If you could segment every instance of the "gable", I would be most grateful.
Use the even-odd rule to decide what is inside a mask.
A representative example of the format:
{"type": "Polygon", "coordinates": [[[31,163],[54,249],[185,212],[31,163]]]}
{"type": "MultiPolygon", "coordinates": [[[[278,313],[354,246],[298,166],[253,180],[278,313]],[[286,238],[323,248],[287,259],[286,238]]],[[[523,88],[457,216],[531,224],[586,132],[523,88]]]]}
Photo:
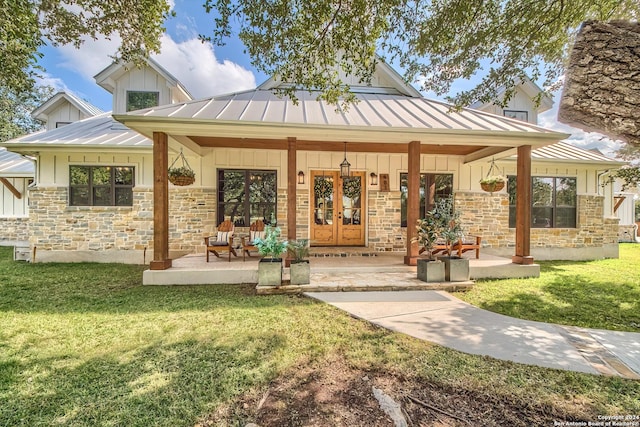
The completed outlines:
{"type": "Polygon", "coordinates": [[[102,87],[113,95],[113,112],[117,114],[127,112],[127,92],[138,92],[157,93],[158,105],[162,105],[188,101],[193,99],[191,95],[177,79],[153,59],[148,58],[145,65],[137,67],[132,64],[113,63],[99,73],[94,77],[98,85],[102,87]]]}
{"type": "Polygon", "coordinates": [[[85,101],[70,93],[64,92],[58,92],[42,104],[31,113],[32,117],[46,123],[46,129],[50,130],[65,124],[71,123],[103,113],[101,109],[85,101]]]}
{"type": "MultiPolygon", "coordinates": [[[[355,75],[351,74],[347,74],[344,70],[340,69],[340,78],[343,83],[349,85],[352,92],[357,93],[374,93],[396,95],[403,95],[413,97],[422,97],[421,93],[405,82],[401,76],[391,67],[379,58],[378,59],[376,69],[372,77],[370,85],[363,85],[355,75]]],[[[291,82],[284,82],[275,77],[272,77],[257,87],[260,90],[268,90],[280,87],[291,86],[291,82]]]]}

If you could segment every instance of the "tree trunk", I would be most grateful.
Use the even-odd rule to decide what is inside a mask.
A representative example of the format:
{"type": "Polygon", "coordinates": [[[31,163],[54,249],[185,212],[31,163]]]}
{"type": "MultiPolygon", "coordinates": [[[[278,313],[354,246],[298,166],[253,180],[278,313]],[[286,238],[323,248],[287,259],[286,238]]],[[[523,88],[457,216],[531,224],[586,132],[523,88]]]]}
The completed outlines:
{"type": "Polygon", "coordinates": [[[637,116],[640,105],[640,24],[623,21],[601,22],[587,21],[582,25],[571,53],[566,79],[558,114],[560,121],[585,130],[599,132],[615,139],[620,139],[635,145],[640,145],[640,121],[637,116]]]}

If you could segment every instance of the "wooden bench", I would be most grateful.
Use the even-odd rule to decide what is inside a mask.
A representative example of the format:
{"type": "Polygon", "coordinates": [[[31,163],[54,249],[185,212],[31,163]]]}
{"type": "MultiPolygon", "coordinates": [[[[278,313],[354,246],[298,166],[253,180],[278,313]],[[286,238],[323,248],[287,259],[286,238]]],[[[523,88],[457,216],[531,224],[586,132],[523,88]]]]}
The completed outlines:
{"type": "MultiPolygon", "coordinates": [[[[457,256],[462,257],[462,254],[468,251],[475,250],[475,258],[479,259],[480,248],[481,242],[481,236],[470,236],[463,238],[454,243],[451,251],[452,255],[455,255],[457,250],[457,256]]],[[[447,250],[447,245],[443,242],[436,242],[433,247],[432,256],[441,253],[445,254],[447,250]]],[[[419,251],[419,255],[426,251],[422,247],[419,251]]]]}

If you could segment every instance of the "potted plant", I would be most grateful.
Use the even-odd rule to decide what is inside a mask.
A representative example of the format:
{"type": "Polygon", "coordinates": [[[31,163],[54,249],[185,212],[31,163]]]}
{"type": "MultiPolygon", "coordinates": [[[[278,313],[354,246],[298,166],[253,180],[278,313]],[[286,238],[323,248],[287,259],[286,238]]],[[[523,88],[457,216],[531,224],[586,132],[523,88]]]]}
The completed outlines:
{"type": "Polygon", "coordinates": [[[191,169],[185,166],[179,167],[173,167],[168,169],[168,178],[171,183],[178,186],[184,186],[193,184],[195,181],[195,172],[191,169]]]}
{"type": "Polygon", "coordinates": [[[441,230],[441,225],[435,215],[435,210],[427,212],[425,218],[418,220],[416,225],[417,235],[412,241],[416,242],[423,248],[420,253],[426,253],[428,257],[417,259],[417,278],[425,282],[443,282],[445,279],[445,271],[444,264],[439,260],[433,258],[433,250],[441,230]]]}
{"type": "Polygon", "coordinates": [[[463,234],[460,219],[460,212],[454,209],[453,197],[449,197],[437,200],[434,210],[434,216],[441,226],[440,235],[444,240],[447,256],[440,257],[444,264],[445,268],[445,281],[465,281],[469,280],[469,260],[461,257],[452,255],[455,244],[460,242],[463,234]]]}
{"type": "Polygon", "coordinates": [[[282,281],[282,258],[279,256],[286,251],[288,243],[280,240],[281,228],[275,226],[266,226],[264,238],[255,238],[254,245],[263,257],[259,262],[258,273],[258,286],[279,286],[282,281]]]}
{"type": "Polygon", "coordinates": [[[168,180],[173,184],[177,186],[184,186],[193,184],[195,181],[195,172],[189,165],[181,149],[180,153],[174,160],[171,164],[168,169],[168,180]],[[176,164],[180,160],[183,166],[177,166],[176,164]]]}
{"type": "Polygon", "coordinates": [[[507,178],[501,175],[491,175],[480,180],[481,187],[484,191],[492,193],[502,190],[507,182],[507,178]]]}
{"type": "Polygon", "coordinates": [[[309,239],[300,239],[300,240],[289,242],[287,246],[287,252],[291,258],[290,265],[290,281],[291,285],[295,285],[310,284],[310,266],[308,258],[309,254],[309,239]]]}

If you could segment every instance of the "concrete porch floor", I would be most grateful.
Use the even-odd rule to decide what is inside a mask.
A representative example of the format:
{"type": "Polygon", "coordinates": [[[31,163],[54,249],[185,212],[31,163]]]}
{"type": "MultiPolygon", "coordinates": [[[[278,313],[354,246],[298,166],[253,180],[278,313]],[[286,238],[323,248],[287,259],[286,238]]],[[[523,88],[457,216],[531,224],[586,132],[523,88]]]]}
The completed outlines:
{"type": "MultiPolygon", "coordinates": [[[[376,290],[436,289],[451,290],[470,286],[471,282],[447,282],[440,284],[428,284],[417,279],[415,266],[408,266],[403,263],[403,254],[394,254],[369,252],[362,248],[311,248],[311,284],[294,287],[281,287],[280,292],[298,292],[350,290],[376,290]]],[[[227,257],[217,258],[213,256],[207,264],[204,254],[191,254],[173,260],[173,266],[166,270],[146,270],[143,275],[143,285],[176,285],[257,283],[258,256],[248,257],[244,262],[241,256],[232,258],[230,263],[227,257]]],[[[509,259],[481,253],[480,259],[475,259],[469,252],[463,255],[470,260],[470,279],[494,278],[539,277],[540,267],[536,264],[526,266],[514,264],[509,259]]],[[[283,281],[288,280],[288,271],[285,267],[283,281]]]]}

